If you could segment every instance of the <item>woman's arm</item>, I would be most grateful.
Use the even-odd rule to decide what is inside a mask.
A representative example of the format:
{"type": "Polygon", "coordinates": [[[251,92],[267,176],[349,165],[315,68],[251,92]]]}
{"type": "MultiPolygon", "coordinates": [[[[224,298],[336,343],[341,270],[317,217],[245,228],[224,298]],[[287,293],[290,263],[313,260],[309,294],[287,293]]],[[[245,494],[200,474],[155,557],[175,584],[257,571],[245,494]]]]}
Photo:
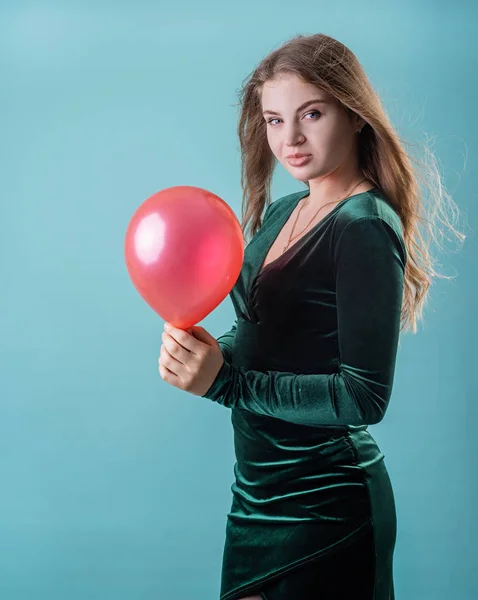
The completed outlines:
{"type": "Polygon", "coordinates": [[[224,357],[224,359],[230,363],[232,360],[232,347],[236,329],[237,327],[237,318],[231,329],[220,336],[215,340],[218,342],[224,357]]]}
{"type": "Polygon", "coordinates": [[[402,241],[393,228],[379,216],[359,218],[347,224],[341,233],[334,251],[339,348],[339,363],[337,372],[330,374],[299,374],[284,372],[247,370],[225,361],[211,387],[203,396],[230,408],[234,407],[295,423],[314,426],[323,425],[361,425],[378,423],[384,416],[391,395],[399,336],[406,257],[402,241]]]}
{"type": "MultiPolygon", "coordinates": [[[[231,329],[218,337],[216,340],[218,342],[224,357],[224,359],[230,363],[232,359],[232,351],[233,341],[235,336],[235,332],[237,327],[237,319],[236,319],[231,329]]],[[[275,204],[269,204],[265,212],[263,220],[260,230],[263,226],[270,215],[272,206],[275,206],[275,204]]]]}

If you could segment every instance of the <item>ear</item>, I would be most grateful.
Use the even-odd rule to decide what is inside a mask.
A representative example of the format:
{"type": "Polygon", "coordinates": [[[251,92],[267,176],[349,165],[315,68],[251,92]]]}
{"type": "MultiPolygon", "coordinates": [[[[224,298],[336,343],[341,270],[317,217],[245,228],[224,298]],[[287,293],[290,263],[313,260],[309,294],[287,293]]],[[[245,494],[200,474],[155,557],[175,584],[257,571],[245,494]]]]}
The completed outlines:
{"type": "Polygon", "coordinates": [[[348,116],[350,120],[351,126],[354,131],[357,131],[361,129],[366,123],[358,114],[350,110],[348,110],[348,116]]]}
{"type": "Polygon", "coordinates": [[[355,116],[354,125],[356,130],[361,130],[366,123],[367,122],[363,119],[357,114],[355,114],[355,116]]]}

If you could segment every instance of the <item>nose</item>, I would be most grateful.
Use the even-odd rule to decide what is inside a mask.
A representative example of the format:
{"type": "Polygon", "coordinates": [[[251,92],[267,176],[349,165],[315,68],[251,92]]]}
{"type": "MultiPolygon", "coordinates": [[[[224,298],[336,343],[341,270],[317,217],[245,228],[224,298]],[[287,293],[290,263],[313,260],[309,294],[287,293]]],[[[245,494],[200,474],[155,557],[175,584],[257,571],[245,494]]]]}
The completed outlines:
{"type": "Polygon", "coordinates": [[[284,144],[288,149],[292,150],[299,145],[303,143],[304,137],[302,133],[299,125],[294,125],[293,123],[284,128],[284,144]]]}

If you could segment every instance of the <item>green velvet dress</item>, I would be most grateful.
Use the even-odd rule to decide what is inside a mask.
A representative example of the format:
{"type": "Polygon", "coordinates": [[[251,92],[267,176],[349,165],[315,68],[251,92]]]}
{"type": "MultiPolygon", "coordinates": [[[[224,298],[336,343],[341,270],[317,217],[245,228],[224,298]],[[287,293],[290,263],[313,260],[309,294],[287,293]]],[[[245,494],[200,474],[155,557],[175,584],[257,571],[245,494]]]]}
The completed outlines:
{"type": "Polygon", "coordinates": [[[230,294],[237,318],[231,330],[218,338],[225,360],[212,386],[203,396],[231,409],[236,458],[231,509],[227,516],[220,600],[233,600],[260,592],[266,585],[294,569],[344,547],[372,529],[375,549],[374,600],[393,599],[393,555],[396,537],[396,516],[394,496],[382,453],[366,427],[383,419],[391,395],[399,336],[406,257],[400,218],[383,192],[377,187],[342,200],[283,254],[261,269],[268,251],[299,201],[309,193],[308,189],[282,197],[268,207],[261,228],[246,247],[241,273],[230,294]]]}

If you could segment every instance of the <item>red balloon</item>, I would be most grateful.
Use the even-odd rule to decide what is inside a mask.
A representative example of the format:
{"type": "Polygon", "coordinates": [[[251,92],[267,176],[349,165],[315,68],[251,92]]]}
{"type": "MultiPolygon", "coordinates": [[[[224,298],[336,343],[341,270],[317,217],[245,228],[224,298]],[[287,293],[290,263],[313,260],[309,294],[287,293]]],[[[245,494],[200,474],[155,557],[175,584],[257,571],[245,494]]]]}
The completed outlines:
{"type": "Polygon", "coordinates": [[[129,276],[140,295],[164,320],[181,329],[186,329],[202,320],[228,295],[238,278],[244,258],[244,239],[240,224],[230,206],[219,197],[204,189],[192,186],[174,186],[155,193],[142,203],[134,214],[127,228],[124,247],[126,264],[129,276]]]}

